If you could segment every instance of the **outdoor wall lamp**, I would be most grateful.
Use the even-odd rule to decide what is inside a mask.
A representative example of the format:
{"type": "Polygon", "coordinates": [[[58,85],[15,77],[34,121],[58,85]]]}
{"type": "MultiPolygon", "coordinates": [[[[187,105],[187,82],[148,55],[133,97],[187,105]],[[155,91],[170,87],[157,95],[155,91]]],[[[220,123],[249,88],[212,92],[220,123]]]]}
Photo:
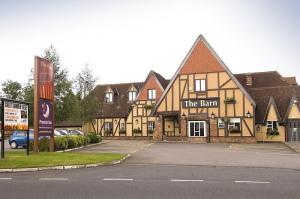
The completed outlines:
{"type": "Polygon", "coordinates": [[[247,116],[249,119],[251,116],[251,114],[248,109],[247,116]]]}
{"type": "Polygon", "coordinates": [[[260,132],[260,125],[257,125],[256,128],[257,132],[260,132]]]}
{"type": "Polygon", "coordinates": [[[115,124],[117,124],[117,120],[116,119],[114,120],[115,124]]]}
{"type": "Polygon", "coordinates": [[[215,117],[215,115],[212,111],[211,118],[212,119],[216,118],[215,117]]]}
{"type": "Polygon", "coordinates": [[[186,116],[184,112],[182,115],[182,119],[186,119],[186,116]]]}
{"type": "Polygon", "coordinates": [[[137,118],[135,121],[137,125],[139,121],[139,120],[137,118]]]}

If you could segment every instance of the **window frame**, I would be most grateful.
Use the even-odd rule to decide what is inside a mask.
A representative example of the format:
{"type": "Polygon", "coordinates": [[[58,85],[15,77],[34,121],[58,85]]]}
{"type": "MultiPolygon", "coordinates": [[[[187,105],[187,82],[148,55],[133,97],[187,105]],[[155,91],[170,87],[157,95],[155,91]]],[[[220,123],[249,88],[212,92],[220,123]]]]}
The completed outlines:
{"type": "Polygon", "coordinates": [[[113,92],[106,92],[105,95],[105,102],[108,103],[113,103],[113,92]],[[106,96],[109,95],[108,97],[106,96]]]}
{"type": "Polygon", "coordinates": [[[225,124],[222,120],[221,118],[218,118],[217,124],[218,122],[218,128],[221,129],[225,129],[225,124]]]}
{"type": "Polygon", "coordinates": [[[190,137],[207,137],[207,135],[206,122],[204,121],[188,121],[188,136],[190,137]],[[195,132],[198,132],[195,130],[196,128],[196,123],[200,124],[199,125],[199,136],[196,136],[196,133],[195,132]],[[191,135],[191,123],[194,123],[193,129],[194,128],[194,135],[191,135]],[[203,136],[201,136],[201,129],[200,131],[201,124],[200,126],[201,122],[203,124],[203,128],[204,132],[203,131],[203,136]]]}
{"type": "Polygon", "coordinates": [[[195,79],[194,85],[195,83],[194,90],[196,92],[205,92],[207,91],[206,84],[206,79],[195,79]]]}
{"type": "Polygon", "coordinates": [[[104,131],[111,130],[112,131],[113,130],[113,126],[112,122],[104,122],[104,131]],[[108,129],[107,127],[108,124],[108,129]]]}
{"type": "Polygon", "coordinates": [[[155,126],[155,122],[153,121],[148,121],[147,126],[147,131],[151,130],[154,131],[155,126]],[[150,124],[151,124],[151,125],[150,126],[150,124]],[[150,128],[149,129],[149,127],[150,127],[150,128]]]}
{"type": "Polygon", "coordinates": [[[233,131],[231,130],[234,129],[233,133],[234,132],[241,132],[242,130],[241,122],[241,118],[229,118],[228,127],[229,132],[233,131]],[[237,127],[236,124],[239,124],[238,129],[235,128],[237,127]],[[238,120],[238,122],[236,121],[233,122],[232,120],[238,120]]]}
{"type": "Polygon", "coordinates": [[[266,121],[266,127],[268,132],[269,129],[273,131],[274,130],[278,130],[278,121],[266,121]],[[277,128],[274,128],[275,127],[277,128]]]}
{"type": "Polygon", "coordinates": [[[137,92],[135,91],[128,91],[128,101],[130,102],[134,102],[135,101],[137,96],[137,92]]]}
{"type": "Polygon", "coordinates": [[[147,99],[150,100],[155,100],[156,98],[156,89],[148,89],[147,92],[147,99]]]}

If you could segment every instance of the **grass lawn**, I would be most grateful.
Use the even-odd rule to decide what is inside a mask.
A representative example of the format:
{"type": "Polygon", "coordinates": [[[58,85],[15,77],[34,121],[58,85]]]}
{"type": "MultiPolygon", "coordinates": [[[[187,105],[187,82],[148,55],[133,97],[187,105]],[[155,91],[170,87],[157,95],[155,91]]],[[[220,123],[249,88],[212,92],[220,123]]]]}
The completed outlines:
{"type": "Polygon", "coordinates": [[[15,151],[11,152],[5,152],[5,160],[0,160],[0,169],[11,168],[23,168],[46,167],[52,166],[73,165],[85,164],[104,163],[108,163],[123,158],[126,154],[93,153],[87,153],[65,152],[59,153],[55,152],[51,153],[47,152],[41,152],[38,154],[33,154],[31,152],[29,156],[27,156],[24,151],[15,151]]]}

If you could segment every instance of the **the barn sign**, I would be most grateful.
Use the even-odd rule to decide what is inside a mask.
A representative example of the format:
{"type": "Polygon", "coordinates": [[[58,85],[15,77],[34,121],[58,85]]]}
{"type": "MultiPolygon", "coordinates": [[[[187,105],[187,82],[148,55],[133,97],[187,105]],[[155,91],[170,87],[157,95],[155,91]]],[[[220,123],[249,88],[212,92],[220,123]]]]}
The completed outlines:
{"type": "Polygon", "coordinates": [[[205,108],[215,107],[219,107],[220,102],[219,98],[203,98],[199,99],[192,99],[182,100],[182,107],[185,108],[200,108],[207,107],[205,108]]]}

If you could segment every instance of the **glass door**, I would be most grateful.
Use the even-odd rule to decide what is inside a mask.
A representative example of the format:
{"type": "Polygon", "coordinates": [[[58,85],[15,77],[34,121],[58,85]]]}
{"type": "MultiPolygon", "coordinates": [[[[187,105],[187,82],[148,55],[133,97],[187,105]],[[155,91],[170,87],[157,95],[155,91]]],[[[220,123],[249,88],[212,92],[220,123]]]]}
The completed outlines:
{"type": "Polygon", "coordinates": [[[189,137],[206,137],[206,122],[204,121],[189,121],[189,137]]]}

